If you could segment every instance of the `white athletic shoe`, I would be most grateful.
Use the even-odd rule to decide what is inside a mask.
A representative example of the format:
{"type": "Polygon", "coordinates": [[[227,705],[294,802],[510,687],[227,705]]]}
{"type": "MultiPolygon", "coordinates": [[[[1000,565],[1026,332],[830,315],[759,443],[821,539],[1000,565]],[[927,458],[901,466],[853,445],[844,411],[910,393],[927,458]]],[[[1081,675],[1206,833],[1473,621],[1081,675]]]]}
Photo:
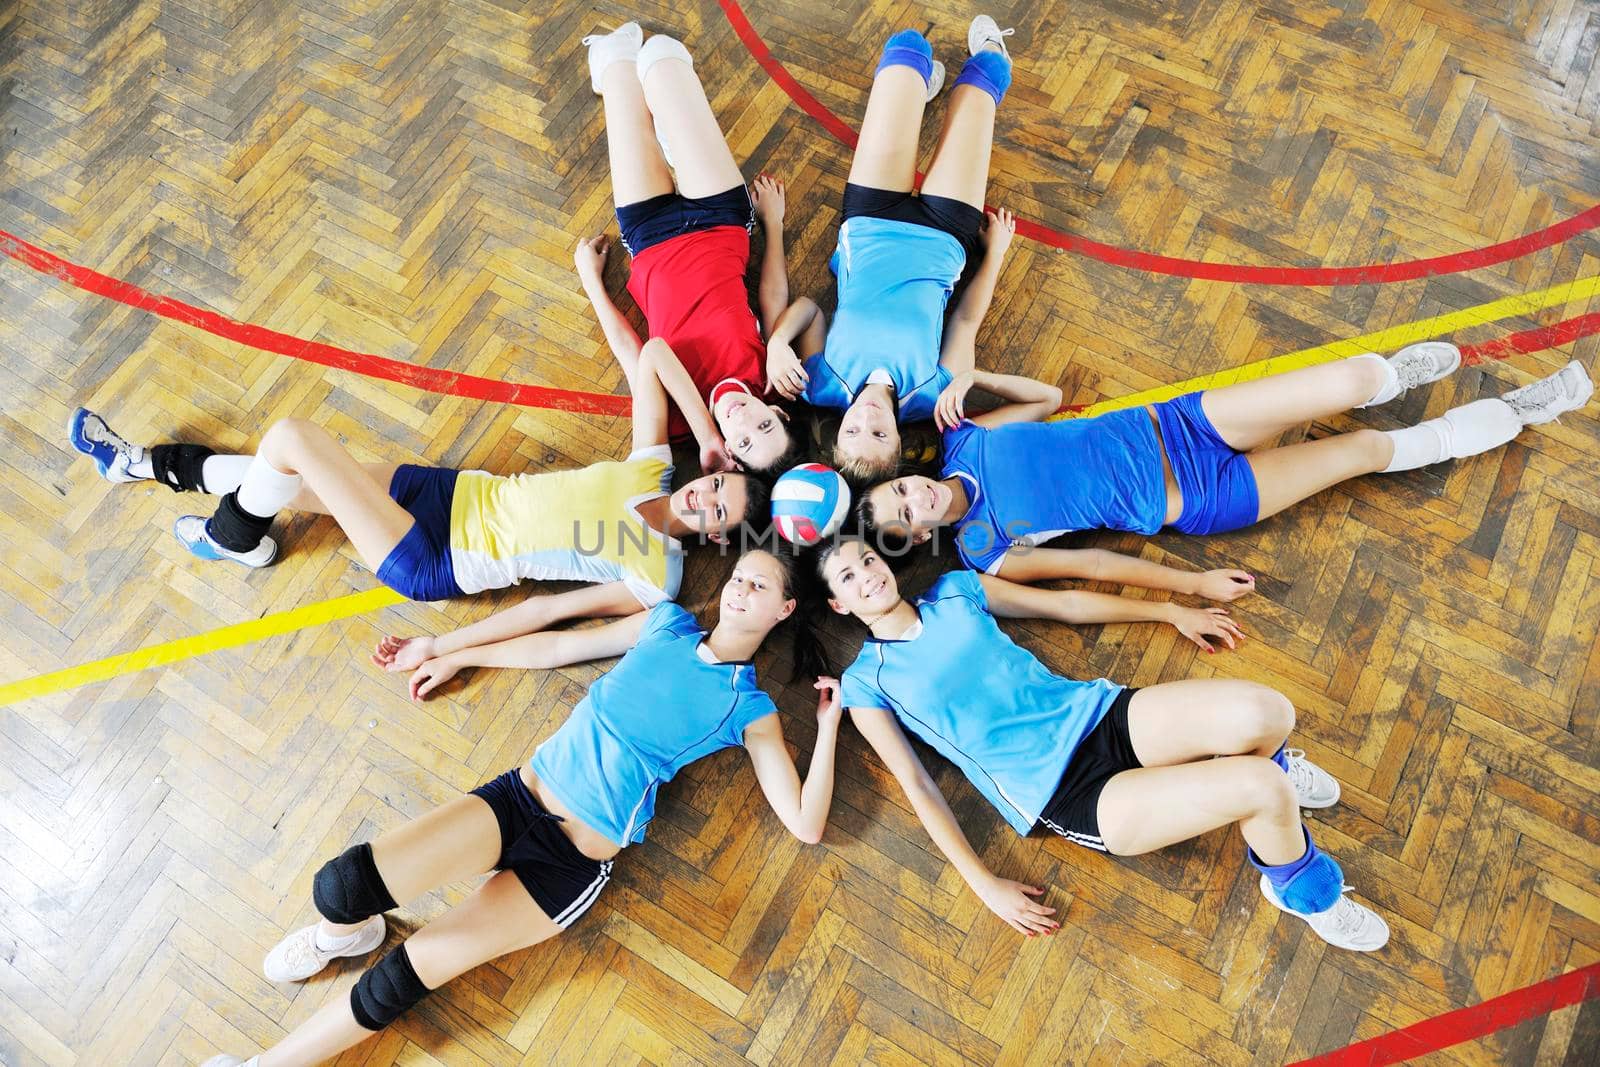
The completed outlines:
{"type": "Polygon", "coordinates": [[[146,459],[146,450],[141,446],[133,445],[114,432],[100,415],[86,408],[75,409],[69,421],[69,440],[76,450],[91,457],[102,477],[111,482],[120,483],[144,480],[146,476],[132,473],[130,468],[146,459]]]}
{"type": "Polygon", "coordinates": [[[931,73],[927,81],[926,102],[931,102],[942,89],[946,76],[946,66],[938,60],[933,60],[931,73]]]}
{"type": "Polygon", "coordinates": [[[1397,373],[1399,393],[1437,381],[1455,372],[1461,366],[1461,354],[1458,347],[1448,342],[1428,341],[1406,346],[1387,359],[1397,373]]]}
{"type": "Polygon", "coordinates": [[[1339,800],[1341,793],[1340,785],[1331,775],[1307,759],[1303,750],[1295,749],[1285,749],[1288,765],[1288,775],[1294,788],[1300,807],[1317,809],[1331,807],[1339,800]]]}
{"type": "Polygon", "coordinates": [[[985,13],[975,17],[970,23],[967,39],[969,54],[975,55],[987,45],[993,44],[1009,59],[1009,54],[1003,38],[1015,34],[1015,28],[1000,29],[994,19],[985,13]]]}
{"type": "Polygon", "coordinates": [[[1582,408],[1594,393],[1594,384],[1581,362],[1573,360],[1554,374],[1504,394],[1501,398],[1515,413],[1525,426],[1553,422],[1559,415],[1582,408]]]}
{"type": "Polygon", "coordinates": [[[252,568],[263,568],[274,562],[277,554],[277,543],[269,536],[263,536],[255,549],[244,552],[234,551],[216,543],[206,529],[206,519],[202,516],[181,516],[174,524],[174,534],[193,556],[208,561],[228,559],[252,568]]]}
{"type": "Polygon", "coordinates": [[[588,49],[588,62],[593,92],[598,95],[602,92],[602,74],[612,63],[625,61],[632,62],[636,59],[643,40],[643,31],[638,23],[630,21],[608,33],[585,36],[581,41],[588,49]]]}
{"type": "Polygon", "coordinates": [[[352,942],[344,947],[326,951],[317,945],[317,931],[320,923],[301,928],[284,938],[268,953],[263,962],[263,973],[272,982],[292,982],[304,980],[320,972],[334,958],[364,955],[382,943],[386,936],[386,923],[381,913],[366,920],[352,942]]]}
{"type": "MultiPolygon", "coordinates": [[[[1308,915],[1290,910],[1277,896],[1267,877],[1263,875],[1260,882],[1261,893],[1273,904],[1281,910],[1302,919],[1326,942],[1336,947],[1354,951],[1371,952],[1383,947],[1389,938],[1390,931],[1384,919],[1371,909],[1342,894],[1336,904],[1326,911],[1308,915]]],[[[1343,886],[1346,893],[1351,887],[1343,886]]]]}
{"type": "Polygon", "coordinates": [[[220,1054],[205,1061],[202,1067],[257,1067],[259,1056],[253,1056],[246,1060],[231,1054],[220,1054]]]}

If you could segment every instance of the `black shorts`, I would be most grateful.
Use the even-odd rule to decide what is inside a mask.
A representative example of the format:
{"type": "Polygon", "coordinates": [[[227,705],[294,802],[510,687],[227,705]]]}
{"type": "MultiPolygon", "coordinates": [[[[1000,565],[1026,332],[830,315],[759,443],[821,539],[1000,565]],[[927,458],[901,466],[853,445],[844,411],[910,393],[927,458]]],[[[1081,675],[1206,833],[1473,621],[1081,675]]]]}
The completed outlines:
{"type": "Polygon", "coordinates": [[[843,216],[845,220],[860,216],[906,222],[931,228],[950,234],[962,245],[969,267],[981,261],[983,252],[981,235],[984,213],[978,208],[959,200],[942,196],[890,191],[846,183],[843,201],[843,216]]]}
{"type": "Polygon", "coordinates": [[[672,192],[618,207],[616,213],[623,243],[631,255],[637,255],[649,247],[683,235],[720,226],[740,226],[753,233],[755,217],[753,205],[746,186],[741,185],[706,197],[691,198],[672,192]]]}
{"type": "Polygon", "coordinates": [[[1054,793],[1039,817],[1039,824],[1067,839],[1090,848],[1108,851],[1101,837],[1098,817],[1098,801],[1107,782],[1118,773],[1143,766],[1134,752],[1128,725],[1129,704],[1137,689],[1129,687],[1119,693],[1097,726],[1084,739],[1072,757],[1054,793]]]}
{"type": "Polygon", "coordinates": [[[597,861],[582,854],[557,825],[564,820],[545,809],[522,780],[519,766],[471,791],[489,805],[499,822],[502,841],[501,853],[493,869],[513,871],[540,908],[560,927],[565,928],[593,904],[611,875],[612,861],[597,861]]]}

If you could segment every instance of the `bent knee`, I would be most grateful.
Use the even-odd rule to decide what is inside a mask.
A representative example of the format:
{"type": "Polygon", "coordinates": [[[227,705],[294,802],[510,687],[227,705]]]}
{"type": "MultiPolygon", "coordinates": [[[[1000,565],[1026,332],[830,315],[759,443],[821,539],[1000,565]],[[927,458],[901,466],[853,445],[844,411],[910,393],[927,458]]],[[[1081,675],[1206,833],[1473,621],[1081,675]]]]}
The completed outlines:
{"type": "Polygon", "coordinates": [[[288,417],[276,421],[264,434],[260,448],[262,452],[272,451],[281,454],[291,454],[303,450],[310,442],[328,436],[327,431],[310,420],[299,417],[288,417]]]}
{"type": "Polygon", "coordinates": [[[1265,757],[1253,757],[1239,767],[1237,783],[1245,808],[1254,814],[1277,818],[1298,812],[1299,804],[1291,780],[1276,763],[1265,757]]]}
{"type": "Polygon", "coordinates": [[[1241,713],[1249,735],[1247,739],[1257,745],[1275,748],[1289,736],[1295,726],[1295,711],[1292,702],[1277,690],[1255,683],[1249,683],[1249,688],[1241,702],[1241,713]]]}

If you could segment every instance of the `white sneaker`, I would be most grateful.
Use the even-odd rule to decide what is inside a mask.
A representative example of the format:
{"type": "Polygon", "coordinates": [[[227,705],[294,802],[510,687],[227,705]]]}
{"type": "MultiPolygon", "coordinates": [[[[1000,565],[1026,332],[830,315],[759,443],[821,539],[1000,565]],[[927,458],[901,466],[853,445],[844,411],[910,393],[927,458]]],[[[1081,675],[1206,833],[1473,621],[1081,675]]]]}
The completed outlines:
{"type": "Polygon", "coordinates": [[[632,62],[636,59],[643,40],[643,31],[638,23],[630,21],[608,33],[585,36],[581,41],[588,49],[588,62],[593,92],[598,95],[602,92],[601,78],[604,70],[615,62],[632,62]]]}
{"type": "MultiPolygon", "coordinates": [[[[1309,915],[1290,910],[1277,896],[1267,877],[1263,874],[1260,881],[1261,893],[1279,909],[1304,920],[1324,941],[1336,947],[1354,951],[1374,951],[1384,946],[1389,938],[1390,931],[1384,919],[1374,911],[1342,894],[1336,904],[1326,911],[1309,915]]],[[[1344,886],[1344,891],[1348,893],[1350,886],[1344,886]]]]}
{"type": "Polygon", "coordinates": [[[1303,750],[1287,748],[1284,753],[1287,758],[1288,768],[1287,772],[1295,791],[1299,805],[1303,808],[1321,809],[1333,806],[1340,799],[1341,791],[1339,783],[1328,773],[1307,759],[1303,750]]]}
{"type": "Polygon", "coordinates": [[[946,66],[938,60],[933,60],[931,72],[927,81],[927,88],[925,102],[930,102],[935,98],[942,88],[946,77],[946,66]]]}
{"type": "Polygon", "coordinates": [[[205,517],[191,515],[180,517],[173,525],[174,534],[191,553],[198,558],[210,561],[229,559],[252,568],[264,568],[275,560],[277,553],[277,543],[269,536],[263,536],[255,549],[243,552],[228,549],[216,542],[207,531],[205,517]]]}
{"type": "Polygon", "coordinates": [[[334,958],[364,955],[382,943],[386,936],[386,924],[382,914],[369,917],[349,944],[330,950],[322,949],[317,942],[318,923],[297,930],[283,939],[268,953],[263,962],[263,973],[272,982],[291,982],[305,980],[321,971],[334,958]]]}
{"type": "Polygon", "coordinates": [[[1387,360],[1396,371],[1400,393],[1437,381],[1455,372],[1461,366],[1461,354],[1458,347],[1448,342],[1428,341],[1405,346],[1387,360]]]}
{"type": "Polygon", "coordinates": [[[975,17],[970,23],[967,41],[970,55],[975,55],[986,46],[992,44],[997,46],[1000,52],[1010,58],[1004,38],[1015,33],[1015,28],[1000,29],[994,19],[985,13],[975,17]]]}
{"type": "Polygon", "coordinates": [[[1594,384],[1581,362],[1573,360],[1554,374],[1504,394],[1501,398],[1515,413],[1525,426],[1552,422],[1560,415],[1583,407],[1594,393],[1594,384]]]}

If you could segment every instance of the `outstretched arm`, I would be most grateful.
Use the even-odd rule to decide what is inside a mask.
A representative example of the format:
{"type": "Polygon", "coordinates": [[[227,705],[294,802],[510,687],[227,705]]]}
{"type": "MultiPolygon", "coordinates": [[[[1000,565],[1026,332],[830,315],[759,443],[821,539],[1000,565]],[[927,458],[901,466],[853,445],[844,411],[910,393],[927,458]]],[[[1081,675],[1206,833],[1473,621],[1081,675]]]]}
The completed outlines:
{"type": "Polygon", "coordinates": [[[850,711],[853,722],[895,777],[932,840],[956,868],[966,882],[991,910],[1015,929],[1027,935],[1052,932],[1060,925],[1050,917],[1055,911],[1029,898],[1042,895],[1043,889],[995,876],[971,847],[944,798],[906,738],[891,712],[883,709],[851,707],[850,711]]]}
{"type": "Polygon", "coordinates": [[[528,669],[546,669],[621,655],[635,645],[649,612],[639,609],[625,618],[591,628],[535,632],[498,642],[475,645],[426,661],[413,672],[408,684],[412,699],[421,700],[465,667],[506,667],[528,669]]]}
{"type": "Polygon", "coordinates": [[[1034,582],[1042,580],[1068,578],[1115,583],[1200,596],[1217,602],[1231,602],[1255,590],[1255,579],[1244,571],[1233,569],[1216,569],[1203,572],[1186,571],[1103,549],[1054,549],[1015,545],[1003,558],[997,572],[999,577],[1010,582],[1034,582]]]}
{"type": "Polygon", "coordinates": [[[585,293],[589,299],[608,343],[632,388],[637,369],[637,362],[641,341],[630,323],[610,297],[604,286],[603,271],[609,247],[609,237],[602,235],[580,240],[574,252],[576,270],[585,293]]]}
{"type": "Polygon", "coordinates": [[[767,375],[769,388],[792,400],[799,398],[808,383],[808,376],[803,367],[800,351],[808,357],[823,349],[825,341],[825,317],[816,303],[807,297],[800,297],[780,315],[769,336],[767,344],[767,375]]]}
{"type": "Polygon", "coordinates": [[[978,270],[973,274],[961,299],[952,313],[945,329],[940,364],[953,375],[971,370],[975,363],[975,343],[979,328],[991,304],[1006,252],[1015,231],[1015,220],[1010,211],[1003,208],[996,212],[986,213],[982,233],[986,251],[978,270]]]}
{"type": "Polygon", "coordinates": [[[935,422],[939,429],[953,429],[965,418],[964,403],[968,392],[975,386],[1008,402],[992,410],[975,416],[972,422],[987,429],[1012,422],[1041,421],[1060,409],[1063,394],[1058,387],[1024,376],[969,370],[955,376],[940,394],[935,409],[935,422]]]}
{"type": "Polygon", "coordinates": [[[744,739],[758,782],[774,811],[795,836],[808,843],[818,843],[822,838],[831,805],[837,733],[841,718],[838,680],[833,678],[819,678],[814,686],[819,690],[817,739],[806,778],[802,783],[784,740],[779,716],[775,713],[758,720],[745,729],[744,739]]]}
{"type": "Polygon", "coordinates": [[[1232,649],[1243,635],[1226,611],[1220,608],[1191,608],[1165,601],[1149,601],[1088,591],[1044,589],[1012,582],[990,575],[979,575],[993,614],[998,617],[1051,619],[1070,624],[1137,622],[1160,622],[1172,625],[1188,639],[1209,653],[1216,650],[1205,638],[1214,637],[1232,649]]]}
{"type": "Polygon", "coordinates": [[[753,184],[752,195],[756,215],[764,229],[765,243],[758,285],[758,304],[763,337],[770,337],[781,314],[789,304],[789,287],[786,265],[783,228],[786,190],[783,183],[766,175],[760,175],[753,184]]]}

